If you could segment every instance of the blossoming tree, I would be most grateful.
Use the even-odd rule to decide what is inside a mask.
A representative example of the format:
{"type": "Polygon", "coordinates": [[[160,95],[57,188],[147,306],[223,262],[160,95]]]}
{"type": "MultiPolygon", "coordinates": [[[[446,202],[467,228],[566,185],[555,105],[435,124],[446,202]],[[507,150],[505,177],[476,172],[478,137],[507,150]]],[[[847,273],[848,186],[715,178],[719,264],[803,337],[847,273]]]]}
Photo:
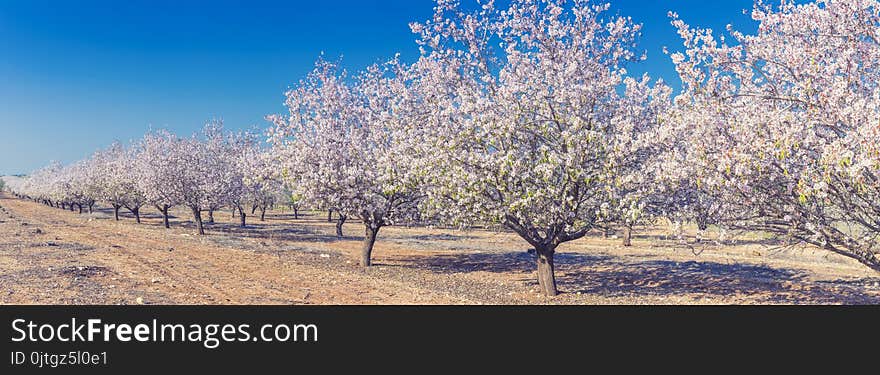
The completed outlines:
{"type": "Polygon", "coordinates": [[[115,142],[105,150],[97,152],[93,158],[93,162],[90,168],[95,171],[94,181],[100,185],[101,198],[104,202],[109,203],[114,209],[114,217],[118,222],[120,208],[125,207],[135,216],[136,222],[141,223],[140,209],[147,201],[147,197],[142,192],[138,185],[140,175],[136,161],[138,155],[135,150],[125,148],[121,143],[115,142]]]}
{"type": "Polygon", "coordinates": [[[335,64],[319,60],[314,70],[295,88],[287,92],[288,117],[275,115],[267,117],[274,125],[271,138],[277,154],[281,156],[283,175],[294,180],[287,185],[304,199],[320,207],[329,208],[343,217],[356,217],[363,222],[365,229],[361,260],[363,266],[371,266],[371,254],[380,228],[394,223],[415,213],[421,193],[412,179],[408,168],[411,157],[401,152],[412,139],[402,136],[401,125],[407,118],[406,96],[400,94],[403,89],[404,68],[395,60],[386,64],[373,66],[349,82],[350,77],[335,64]]]}
{"type": "Polygon", "coordinates": [[[810,243],[856,260],[880,272],[880,261],[877,256],[880,230],[880,110],[880,3],[874,0],[821,0],[803,5],[785,1],[774,7],[758,2],[751,15],[759,24],[757,32],[748,36],[729,27],[733,42],[717,36],[709,29],[692,28],[672,13],[673,22],[684,41],[685,50],[671,55],[684,83],[684,92],[675,102],[684,114],[680,120],[691,136],[688,158],[698,165],[694,179],[725,199],[719,215],[726,225],[769,232],[794,240],[810,243]]]}
{"type": "MultiPolygon", "coordinates": [[[[617,170],[635,168],[640,158],[629,155],[626,163],[616,158],[643,146],[623,143],[619,137],[629,137],[651,126],[629,120],[652,121],[644,116],[623,114],[619,89],[627,80],[624,64],[642,58],[635,51],[635,42],[641,27],[625,17],[605,16],[609,5],[592,5],[585,1],[559,1],[515,0],[507,7],[499,9],[491,0],[472,12],[453,1],[439,0],[432,21],[410,25],[421,37],[422,61],[416,64],[424,80],[419,85],[428,115],[417,125],[431,130],[421,154],[430,155],[428,202],[434,215],[446,216],[449,220],[464,225],[481,222],[501,223],[515,232],[537,250],[538,282],[546,295],[557,295],[553,255],[560,244],[581,238],[594,228],[618,219],[610,212],[634,196],[624,190],[617,170]]],[[[630,82],[630,89],[649,89],[646,83],[630,82]]],[[[664,89],[654,92],[662,100],[664,89]]],[[[632,114],[648,113],[636,108],[632,114]]],[[[650,93],[639,97],[653,98],[650,93]]]]}
{"type": "Polygon", "coordinates": [[[166,228],[170,228],[169,217],[169,209],[174,206],[180,204],[185,181],[183,177],[186,170],[186,161],[184,157],[183,139],[165,130],[161,130],[147,133],[141,141],[136,144],[135,148],[137,153],[135,170],[140,174],[136,180],[139,191],[142,191],[148,202],[163,214],[163,223],[166,228]]]}

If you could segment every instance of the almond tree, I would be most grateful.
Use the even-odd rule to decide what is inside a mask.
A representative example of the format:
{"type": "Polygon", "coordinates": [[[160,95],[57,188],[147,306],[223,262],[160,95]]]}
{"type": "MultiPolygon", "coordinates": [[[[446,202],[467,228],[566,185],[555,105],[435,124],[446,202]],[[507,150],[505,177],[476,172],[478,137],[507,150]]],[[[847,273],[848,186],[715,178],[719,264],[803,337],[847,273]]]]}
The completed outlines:
{"type": "Polygon", "coordinates": [[[663,145],[663,150],[647,166],[645,173],[654,176],[655,189],[660,191],[650,202],[650,209],[654,216],[668,219],[674,226],[679,237],[686,222],[694,222],[698,228],[697,241],[701,241],[710,225],[719,225],[722,229],[726,226],[720,219],[725,200],[718,191],[708,186],[698,177],[703,160],[694,160],[697,154],[689,152],[693,141],[701,142],[706,141],[695,137],[693,128],[687,125],[683,120],[691,110],[677,106],[673,106],[666,111],[665,121],[661,123],[657,132],[658,142],[663,145]]]}
{"type": "Polygon", "coordinates": [[[117,176],[124,171],[125,166],[120,162],[121,156],[124,152],[122,145],[118,143],[114,143],[105,150],[97,151],[94,156],[95,161],[94,166],[101,189],[100,200],[112,206],[115,220],[119,222],[119,211],[123,205],[126,192],[123,184],[125,180],[117,176]]]}
{"type": "MultiPolygon", "coordinates": [[[[539,281],[544,294],[557,295],[553,256],[560,244],[582,238],[599,225],[605,225],[616,218],[606,216],[616,201],[613,191],[620,150],[613,149],[622,144],[617,137],[629,137],[647,128],[649,124],[635,124],[631,132],[618,131],[621,119],[621,96],[617,91],[626,80],[625,63],[641,59],[634,49],[640,27],[627,18],[606,16],[608,5],[595,6],[583,1],[559,1],[515,0],[501,10],[490,1],[471,12],[455,2],[439,0],[432,21],[410,25],[421,37],[422,60],[414,67],[419,73],[425,115],[416,125],[415,134],[430,132],[419,137],[426,149],[419,153],[431,161],[422,166],[432,183],[427,206],[433,214],[462,225],[486,222],[504,224],[536,249],[539,281]]],[[[640,89],[648,85],[630,85],[640,89]]]]}
{"type": "Polygon", "coordinates": [[[270,155],[262,151],[254,154],[252,167],[246,175],[244,181],[247,188],[249,199],[254,207],[259,207],[261,211],[260,220],[265,222],[265,216],[266,210],[280,200],[284,194],[283,189],[283,179],[277,175],[275,168],[270,155]]]}
{"type": "Polygon", "coordinates": [[[138,175],[135,181],[139,191],[143,192],[148,203],[156,207],[163,215],[163,223],[166,228],[170,228],[169,217],[169,208],[182,203],[184,177],[186,166],[184,140],[165,130],[147,133],[142,140],[135,145],[136,152],[134,169],[138,175]]]}
{"type": "Polygon", "coordinates": [[[83,214],[83,207],[87,207],[91,213],[94,205],[101,195],[101,185],[94,167],[95,163],[94,157],[79,161],[65,168],[60,178],[65,178],[66,194],[71,205],[70,209],[73,210],[75,205],[78,209],[79,213],[83,214]]]}
{"type": "Polygon", "coordinates": [[[606,160],[609,176],[609,185],[610,200],[603,215],[610,221],[622,226],[624,231],[622,238],[624,246],[631,246],[633,227],[638,224],[649,223],[655,218],[662,215],[668,192],[663,184],[663,170],[657,164],[662,162],[661,155],[667,152],[670,143],[676,140],[675,135],[668,126],[662,126],[671,107],[671,89],[661,82],[651,86],[648,77],[644,76],[641,80],[625,79],[625,94],[618,99],[620,109],[612,121],[611,135],[606,160]]]}
{"type": "Polygon", "coordinates": [[[286,199],[286,203],[293,212],[294,216],[294,220],[299,220],[299,211],[303,205],[303,198],[301,194],[296,193],[292,193],[290,189],[284,189],[283,194],[286,199]]]}
{"type": "Polygon", "coordinates": [[[49,176],[49,185],[48,190],[50,194],[56,202],[62,202],[62,209],[67,210],[73,210],[73,204],[70,191],[69,178],[70,171],[68,166],[62,165],[54,175],[49,176]]]}
{"type": "Polygon", "coordinates": [[[140,188],[138,181],[141,176],[138,170],[137,155],[135,150],[124,147],[120,142],[116,142],[107,149],[96,153],[93,158],[94,162],[91,168],[94,172],[94,180],[100,184],[101,199],[113,206],[115,220],[119,221],[119,211],[123,206],[134,215],[137,223],[141,223],[140,214],[140,209],[147,202],[147,198],[140,188]]]}
{"type": "Polygon", "coordinates": [[[240,133],[233,136],[230,142],[232,146],[229,153],[231,165],[238,171],[234,178],[238,180],[234,184],[237,188],[230,189],[228,193],[228,202],[239,215],[241,227],[246,227],[247,212],[245,208],[249,203],[252,207],[261,209],[261,220],[265,221],[265,212],[274,202],[281,190],[281,182],[276,172],[270,155],[261,148],[255,136],[249,133],[240,133]]]}
{"type": "Polygon", "coordinates": [[[756,34],[748,35],[728,28],[733,40],[716,37],[710,29],[691,28],[672,13],[673,22],[684,41],[685,51],[671,54],[684,83],[684,93],[676,99],[681,114],[679,121],[691,136],[685,158],[696,164],[694,180],[725,199],[718,217],[728,226],[764,231],[798,241],[809,243],[856,260],[880,272],[880,261],[877,256],[880,231],[880,113],[880,3],[873,0],[829,0],[799,5],[787,0],[774,7],[757,2],[751,15],[759,24],[756,34]]]}
{"type": "Polygon", "coordinates": [[[222,206],[225,201],[229,187],[227,179],[229,173],[235,173],[231,165],[227,164],[227,160],[224,155],[226,145],[222,131],[222,123],[214,122],[208,122],[203,129],[200,136],[196,134],[189,138],[183,139],[178,143],[183,172],[181,178],[181,188],[179,198],[180,202],[191,210],[199,235],[205,234],[202,212],[206,210],[212,211],[222,206]]]}
{"type": "Polygon", "coordinates": [[[175,145],[182,171],[180,176],[177,201],[191,209],[200,236],[205,234],[202,212],[207,210],[209,214],[209,221],[213,221],[213,211],[229,204],[233,195],[240,195],[244,191],[242,170],[236,164],[242,150],[238,143],[238,135],[224,130],[222,121],[213,120],[206,123],[201,132],[189,138],[179,140],[175,145]]]}
{"type": "Polygon", "coordinates": [[[205,143],[194,137],[182,139],[179,145],[180,156],[182,160],[183,172],[181,178],[180,202],[191,210],[199,235],[205,234],[202,212],[215,202],[215,197],[209,195],[212,191],[214,172],[212,169],[218,164],[212,159],[217,157],[210,153],[205,143]]]}
{"type": "Polygon", "coordinates": [[[421,193],[411,177],[409,155],[402,153],[408,143],[413,142],[401,130],[401,124],[408,120],[409,111],[404,92],[404,69],[395,59],[387,64],[373,66],[349,82],[351,78],[335,64],[319,60],[314,70],[293,89],[286,93],[289,116],[272,115],[267,118],[274,124],[271,135],[275,155],[282,161],[282,174],[296,194],[320,207],[329,208],[343,217],[356,217],[363,222],[365,229],[361,260],[363,266],[371,266],[371,254],[379,229],[414,214],[421,193]]]}
{"type": "Polygon", "coordinates": [[[235,166],[243,150],[244,146],[237,143],[245,143],[249,141],[244,137],[239,138],[237,134],[225,131],[222,120],[212,120],[205,124],[201,134],[202,139],[199,145],[202,151],[200,160],[190,167],[204,167],[198,171],[202,173],[200,189],[202,189],[204,200],[204,207],[208,212],[208,223],[214,223],[213,212],[229,203],[231,196],[243,194],[245,190],[243,184],[243,171],[235,166]]]}
{"type": "Polygon", "coordinates": [[[254,192],[255,188],[254,184],[248,183],[259,166],[260,154],[255,138],[249,135],[244,133],[232,141],[233,145],[227,154],[229,164],[234,171],[233,176],[235,186],[227,192],[227,203],[232,206],[233,214],[238,211],[240,220],[240,224],[242,228],[246,227],[246,222],[247,214],[245,211],[246,204],[253,199],[254,192]]]}

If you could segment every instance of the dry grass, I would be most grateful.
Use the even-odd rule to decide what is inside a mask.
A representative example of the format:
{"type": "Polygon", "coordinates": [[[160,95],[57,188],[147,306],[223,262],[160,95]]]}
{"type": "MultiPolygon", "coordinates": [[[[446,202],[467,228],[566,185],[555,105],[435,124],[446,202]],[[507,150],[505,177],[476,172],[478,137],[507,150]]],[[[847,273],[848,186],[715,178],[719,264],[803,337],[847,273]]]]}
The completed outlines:
{"type": "Polygon", "coordinates": [[[874,304],[880,302],[880,276],[853,261],[812,247],[781,248],[778,243],[757,234],[745,234],[736,244],[694,243],[693,232],[684,241],[668,237],[665,228],[639,228],[632,248],[620,247],[620,240],[591,237],[561,246],[557,258],[557,277],[562,295],[551,299],[538,294],[534,261],[523,241],[510,233],[390,227],[381,230],[374,254],[376,266],[365,270],[356,265],[363,227],[355,221],[345,225],[345,238],[336,238],[333,224],[326,222],[326,213],[309,213],[294,221],[290,212],[272,211],[265,222],[250,216],[248,228],[240,228],[228,211],[215,213],[216,223],[208,225],[209,236],[198,237],[185,210],[176,210],[170,231],[162,228],[160,215],[147,211],[140,226],[127,214],[117,223],[108,210],[82,215],[2,196],[0,214],[0,304],[133,304],[138,302],[169,304],[777,304],[874,304]]]}

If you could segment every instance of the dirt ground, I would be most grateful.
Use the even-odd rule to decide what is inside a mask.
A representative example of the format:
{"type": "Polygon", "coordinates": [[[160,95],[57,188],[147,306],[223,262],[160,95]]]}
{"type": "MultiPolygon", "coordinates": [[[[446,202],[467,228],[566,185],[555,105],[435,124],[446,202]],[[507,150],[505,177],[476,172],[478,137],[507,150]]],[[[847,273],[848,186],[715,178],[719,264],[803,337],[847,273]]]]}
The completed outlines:
{"type": "Polygon", "coordinates": [[[709,240],[696,245],[694,238],[678,239],[669,236],[665,228],[638,228],[633,247],[623,248],[619,239],[594,236],[560,246],[556,259],[560,297],[548,298],[538,292],[535,261],[524,242],[511,233],[392,227],[382,229],[374,253],[375,266],[365,270],[356,265],[363,228],[357,221],[345,224],[345,238],[336,238],[333,224],[326,222],[326,213],[306,214],[295,220],[289,211],[270,211],[264,223],[251,216],[248,228],[240,228],[227,210],[215,213],[216,223],[208,225],[208,236],[196,236],[191,219],[179,210],[170,230],[161,226],[161,217],[150,210],[143,217],[143,224],[137,224],[127,212],[118,223],[107,208],[88,214],[77,214],[0,194],[0,303],[5,304],[875,304],[880,303],[880,276],[851,260],[811,247],[782,247],[774,241],[755,237],[724,245],[709,240]]]}

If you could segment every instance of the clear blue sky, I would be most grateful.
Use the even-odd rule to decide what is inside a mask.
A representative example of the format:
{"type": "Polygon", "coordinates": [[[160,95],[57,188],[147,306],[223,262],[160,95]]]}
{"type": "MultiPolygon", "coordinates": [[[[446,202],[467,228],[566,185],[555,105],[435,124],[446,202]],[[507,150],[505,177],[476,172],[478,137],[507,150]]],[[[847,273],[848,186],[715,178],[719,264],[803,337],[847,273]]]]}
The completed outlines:
{"type": "MultiPolygon", "coordinates": [[[[345,67],[356,70],[400,52],[409,61],[417,56],[417,48],[407,23],[426,20],[432,14],[432,0],[354,1],[139,1],[90,1],[0,0],[0,174],[26,173],[53,160],[69,164],[116,140],[127,141],[140,136],[150,128],[165,128],[187,135],[212,118],[223,118],[228,128],[266,127],[263,115],[283,112],[283,92],[306,74],[322,51],[331,59],[342,55],[345,67]]],[[[712,27],[721,32],[728,22],[745,31],[755,28],[741,10],[751,9],[752,0],[709,1],[691,0],[611,0],[614,10],[645,25],[642,47],[648,54],[648,61],[631,69],[636,73],[646,72],[676,84],[678,80],[662,47],[678,50],[681,43],[666,16],[668,10],[676,10],[689,24],[712,27]]]]}

